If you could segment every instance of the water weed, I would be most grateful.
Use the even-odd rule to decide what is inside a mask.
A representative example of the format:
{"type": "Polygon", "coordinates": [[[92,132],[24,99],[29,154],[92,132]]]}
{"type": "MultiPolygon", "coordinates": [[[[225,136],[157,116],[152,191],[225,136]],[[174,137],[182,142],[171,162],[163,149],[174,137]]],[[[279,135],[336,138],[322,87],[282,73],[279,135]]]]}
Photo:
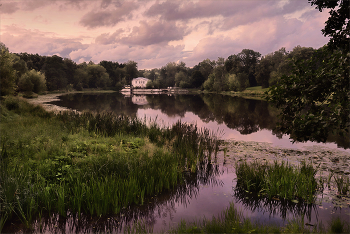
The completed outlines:
{"type": "Polygon", "coordinates": [[[256,193],[267,197],[271,199],[275,197],[286,199],[297,202],[300,200],[310,203],[314,202],[316,190],[317,190],[318,186],[315,176],[317,171],[311,164],[307,165],[304,161],[297,169],[287,163],[283,162],[279,164],[275,161],[273,164],[263,163],[256,161],[251,163],[243,162],[236,163],[237,184],[235,188],[251,193],[256,193]]]}

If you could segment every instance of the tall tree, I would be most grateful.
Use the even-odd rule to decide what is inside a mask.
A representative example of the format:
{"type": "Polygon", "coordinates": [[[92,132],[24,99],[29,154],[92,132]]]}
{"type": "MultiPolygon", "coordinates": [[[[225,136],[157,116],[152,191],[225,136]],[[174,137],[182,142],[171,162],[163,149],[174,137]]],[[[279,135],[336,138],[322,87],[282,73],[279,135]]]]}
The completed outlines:
{"type": "Polygon", "coordinates": [[[252,50],[248,49],[243,49],[237,56],[239,57],[244,74],[245,73],[248,75],[249,83],[251,87],[256,86],[257,84],[256,78],[254,74],[255,72],[255,68],[261,56],[261,54],[252,50]]]}
{"type": "Polygon", "coordinates": [[[137,78],[138,74],[137,63],[134,61],[128,61],[125,65],[124,69],[125,71],[125,76],[127,84],[131,85],[131,81],[133,78],[137,78]]]}
{"type": "Polygon", "coordinates": [[[65,69],[65,65],[62,57],[55,55],[51,56],[53,57],[46,57],[44,65],[41,70],[45,75],[47,84],[47,87],[49,91],[56,90],[65,89],[68,83],[68,78],[67,80],[65,69]]]}
{"type": "Polygon", "coordinates": [[[325,23],[325,27],[322,31],[323,35],[331,38],[328,44],[329,48],[334,49],[340,48],[340,49],[348,52],[350,44],[350,23],[349,19],[350,9],[350,0],[307,0],[312,4],[310,5],[315,5],[317,9],[321,12],[325,9],[329,9],[330,16],[325,23]]]}
{"type": "Polygon", "coordinates": [[[0,42],[0,95],[2,96],[14,94],[16,90],[16,82],[15,84],[16,76],[16,72],[12,65],[13,65],[10,54],[8,49],[4,44],[0,42]]]}

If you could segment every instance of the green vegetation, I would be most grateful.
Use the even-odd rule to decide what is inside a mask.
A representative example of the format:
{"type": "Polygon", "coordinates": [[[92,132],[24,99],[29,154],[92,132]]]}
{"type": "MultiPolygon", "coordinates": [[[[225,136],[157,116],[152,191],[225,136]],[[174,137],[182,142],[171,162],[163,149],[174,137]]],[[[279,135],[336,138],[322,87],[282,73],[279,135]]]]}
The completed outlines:
{"type": "MultiPolygon", "coordinates": [[[[204,219],[205,220],[189,223],[183,221],[175,228],[169,231],[169,233],[348,233],[350,230],[350,225],[338,218],[332,220],[327,227],[321,224],[309,227],[305,224],[303,218],[289,221],[286,226],[282,227],[273,225],[266,225],[258,223],[253,223],[249,218],[245,218],[240,211],[239,213],[232,202],[229,207],[218,217],[214,217],[210,220],[204,219]]],[[[143,228],[139,230],[145,230],[143,228]]]]}
{"type": "Polygon", "coordinates": [[[267,163],[263,163],[256,161],[252,163],[242,162],[237,163],[236,166],[237,182],[236,189],[245,191],[249,193],[255,193],[261,196],[265,196],[270,199],[275,198],[287,199],[296,203],[300,201],[304,201],[309,203],[313,203],[315,199],[315,194],[318,188],[318,185],[315,176],[317,170],[311,165],[307,165],[304,161],[299,168],[295,168],[288,164],[283,162],[279,164],[276,162],[271,165],[267,163]]]}
{"type": "Polygon", "coordinates": [[[318,10],[330,9],[330,16],[325,23],[325,27],[322,31],[323,34],[330,37],[329,44],[313,52],[309,58],[301,57],[297,57],[290,62],[291,72],[282,75],[277,83],[270,88],[268,95],[268,100],[281,110],[280,121],[278,126],[278,130],[289,135],[296,141],[310,141],[325,142],[329,137],[329,135],[334,134],[342,136],[349,135],[350,123],[350,92],[349,90],[350,76],[349,72],[350,68],[349,58],[350,52],[349,47],[350,43],[349,32],[349,1],[309,0],[318,10]]]}
{"type": "Polygon", "coordinates": [[[46,214],[58,214],[66,217],[67,212],[95,216],[118,213],[121,209],[134,204],[143,204],[148,197],[173,188],[183,181],[182,172],[186,170],[196,171],[198,163],[217,151],[218,147],[218,141],[209,131],[197,129],[195,125],[187,125],[180,122],[169,128],[162,129],[154,123],[147,127],[143,121],[123,116],[118,116],[108,113],[95,114],[66,112],[58,114],[48,113],[40,107],[31,105],[20,98],[14,97],[6,97],[1,103],[1,153],[0,170],[1,186],[0,190],[1,208],[0,229],[8,223],[19,219],[28,229],[37,217],[46,214]]]}

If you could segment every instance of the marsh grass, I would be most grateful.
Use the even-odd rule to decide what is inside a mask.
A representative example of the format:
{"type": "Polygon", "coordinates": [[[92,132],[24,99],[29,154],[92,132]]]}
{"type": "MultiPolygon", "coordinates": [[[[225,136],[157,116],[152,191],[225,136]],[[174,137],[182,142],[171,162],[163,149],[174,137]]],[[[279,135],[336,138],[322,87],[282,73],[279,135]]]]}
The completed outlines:
{"type": "Polygon", "coordinates": [[[1,208],[0,231],[7,223],[19,219],[28,229],[36,218],[45,214],[57,213],[64,218],[68,213],[87,214],[94,216],[100,216],[108,214],[117,214],[120,210],[135,204],[143,204],[146,198],[173,188],[184,181],[182,172],[187,168],[196,171],[201,161],[207,160],[209,156],[217,151],[219,142],[215,136],[207,130],[199,129],[195,126],[179,122],[172,127],[161,128],[154,123],[148,127],[144,121],[124,116],[117,116],[110,113],[86,113],[64,112],[57,114],[48,113],[38,106],[32,106],[20,98],[8,97],[1,104],[1,145],[0,174],[2,183],[0,189],[1,208]]]}
{"type": "Polygon", "coordinates": [[[236,167],[237,183],[236,187],[250,193],[256,193],[260,195],[268,197],[269,199],[278,198],[286,199],[297,203],[300,201],[304,201],[309,203],[313,203],[315,199],[315,194],[318,188],[318,184],[315,178],[316,170],[310,163],[309,165],[304,162],[303,161],[299,167],[295,168],[289,164],[284,162],[280,164],[276,161],[272,164],[264,163],[257,161],[249,163],[247,162],[242,162],[236,163],[236,167]]]}
{"type": "Polygon", "coordinates": [[[349,191],[350,187],[350,181],[348,176],[344,175],[333,175],[334,179],[338,192],[338,194],[342,195],[346,195],[349,191]]]}

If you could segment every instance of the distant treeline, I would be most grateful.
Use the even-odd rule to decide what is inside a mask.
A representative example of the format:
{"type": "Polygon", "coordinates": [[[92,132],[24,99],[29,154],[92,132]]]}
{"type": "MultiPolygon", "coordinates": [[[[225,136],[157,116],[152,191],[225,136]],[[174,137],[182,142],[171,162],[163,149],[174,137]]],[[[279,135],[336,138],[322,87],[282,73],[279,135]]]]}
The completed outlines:
{"type": "Polygon", "coordinates": [[[249,49],[244,49],[239,53],[230,56],[226,59],[220,57],[216,60],[206,59],[189,69],[184,62],[176,63],[171,61],[162,67],[149,70],[138,70],[136,61],[130,61],[123,63],[108,61],[102,61],[97,65],[91,61],[78,64],[70,59],[55,55],[51,56],[42,56],[37,54],[19,53],[10,53],[7,47],[0,41],[1,53],[1,95],[11,94],[16,92],[41,93],[45,91],[66,90],[82,90],[88,88],[110,89],[119,90],[125,85],[130,85],[133,78],[144,77],[150,79],[146,88],[163,88],[167,87],[196,88],[213,92],[230,91],[242,91],[248,87],[259,86],[266,88],[277,83],[280,77],[291,73],[293,66],[293,61],[308,60],[314,55],[316,50],[310,47],[304,47],[298,46],[289,52],[282,48],[274,52],[262,57],[260,53],[249,49]]]}

